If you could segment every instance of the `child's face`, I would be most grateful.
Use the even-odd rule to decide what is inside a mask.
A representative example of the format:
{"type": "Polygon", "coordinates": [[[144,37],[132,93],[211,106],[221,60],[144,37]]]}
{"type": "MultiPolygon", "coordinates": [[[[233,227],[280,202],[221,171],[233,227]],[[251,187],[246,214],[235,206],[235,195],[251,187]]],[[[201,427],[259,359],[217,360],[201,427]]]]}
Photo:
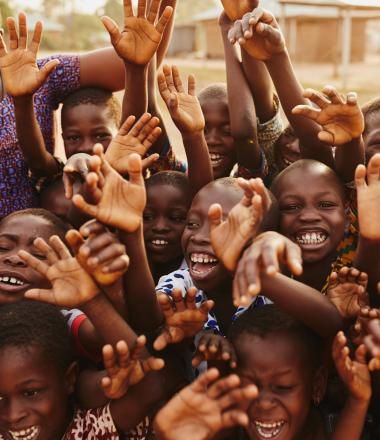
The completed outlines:
{"type": "Polygon", "coordinates": [[[115,123],[109,115],[109,111],[106,106],[102,105],[86,104],[82,104],[69,108],[65,110],[62,119],[62,136],[64,141],[64,145],[67,158],[77,153],[83,153],[92,154],[93,146],[97,143],[101,143],[106,150],[113,137],[116,135],[118,130],[115,123]]]}
{"type": "Polygon", "coordinates": [[[38,347],[25,347],[9,346],[0,350],[0,432],[7,438],[16,440],[25,439],[34,440],[38,439],[49,440],[56,440],[62,437],[69,421],[68,416],[68,398],[73,384],[68,382],[53,364],[47,360],[38,347]]]}
{"type": "Polygon", "coordinates": [[[299,139],[291,133],[287,132],[283,132],[278,140],[276,144],[277,152],[277,166],[279,171],[284,169],[293,163],[301,158],[300,152],[299,139]]]}
{"type": "Polygon", "coordinates": [[[40,207],[45,209],[51,212],[64,221],[64,222],[69,224],[69,219],[68,221],[67,215],[71,206],[71,201],[66,198],[64,188],[63,181],[59,184],[55,183],[51,189],[50,187],[42,191],[40,197],[40,207]]]}
{"type": "Polygon", "coordinates": [[[248,410],[248,414],[250,422],[247,431],[251,440],[260,440],[271,438],[278,440],[291,440],[307,438],[302,434],[306,427],[312,400],[314,375],[307,359],[306,349],[302,342],[289,332],[276,332],[262,337],[254,335],[242,334],[235,344],[238,358],[238,368],[237,372],[241,379],[243,385],[247,385],[253,383],[258,387],[259,393],[258,399],[252,402],[248,410]]]}
{"type": "Polygon", "coordinates": [[[36,257],[44,260],[44,258],[33,244],[34,238],[41,237],[47,240],[52,235],[56,233],[55,229],[46,219],[28,214],[4,219],[0,225],[0,305],[21,300],[27,290],[34,288],[51,288],[50,284],[47,279],[31,268],[18,256],[18,251],[24,249],[36,257]]]}
{"type": "Polygon", "coordinates": [[[365,147],[366,161],[367,163],[373,155],[380,152],[380,111],[379,113],[371,114],[370,117],[366,118],[365,125],[365,132],[363,133],[364,147],[365,147]]]}
{"type": "Polygon", "coordinates": [[[305,263],[312,263],[320,261],[334,253],[344,234],[345,226],[345,208],[342,191],[340,190],[336,181],[331,175],[316,168],[305,170],[301,168],[294,169],[281,179],[275,187],[275,195],[278,201],[281,213],[280,226],[280,232],[299,245],[302,251],[302,256],[305,263]]]}
{"type": "Polygon", "coordinates": [[[210,292],[218,288],[227,280],[229,276],[227,271],[222,264],[217,259],[211,245],[208,216],[208,211],[211,204],[216,202],[221,204],[223,212],[223,216],[226,217],[228,213],[239,201],[242,195],[235,189],[213,182],[198,192],[193,201],[187,217],[187,223],[182,236],[182,246],[185,258],[189,268],[190,274],[195,286],[200,289],[210,292]]]}
{"type": "Polygon", "coordinates": [[[185,194],[177,187],[165,184],[149,186],[147,192],[147,204],[143,214],[144,224],[144,236],[145,244],[149,258],[154,263],[167,263],[176,259],[182,255],[181,238],[186,222],[186,217],[190,202],[189,196],[185,194]]]}
{"type": "Polygon", "coordinates": [[[210,156],[214,177],[216,179],[229,176],[233,167],[237,161],[236,151],[233,138],[230,131],[230,122],[228,105],[225,101],[214,100],[202,101],[201,105],[205,120],[205,136],[210,156]]]}

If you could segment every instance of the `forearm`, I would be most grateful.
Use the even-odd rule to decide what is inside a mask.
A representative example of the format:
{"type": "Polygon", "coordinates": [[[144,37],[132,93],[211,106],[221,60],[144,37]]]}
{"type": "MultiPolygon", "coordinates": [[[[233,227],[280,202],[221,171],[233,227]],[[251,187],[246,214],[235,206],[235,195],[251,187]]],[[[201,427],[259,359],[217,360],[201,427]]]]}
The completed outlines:
{"type": "Polygon", "coordinates": [[[121,242],[126,246],[130,260],[130,265],[128,271],[124,277],[124,289],[129,317],[129,321],[133,327],[143,332],[149,332],[153,331],[162,324],[163,318],[161,310],[157,301],[155,290],[155,284],[149,266],[144,244],[142,225],[137,231],[131,234],[121,233],[120,238],[121,242]]]}
{"type": "Polygon", "coordinates": [[[126,120],[128,116],[133,115],[138,119],[147,110],[148,104],[148,93],[147,88],[148,70],[148,66],[144,65],[143,66],[125,62],[125,90],[122,105],[122,117],[121,124],[126,120]]]}
{"type": "Polygon", "coordinates": [[[287,50],[277,55],[274,55],[270,60],[266,61],[266,65],[270,74],[278,94],[281,104],[291,126],[292,126],[300,140],[301,148],[301,154],[303,158],[314,159],[324,163],[333,168],[334,164],[331,147],[319,141],[318,134],[320,130],[320,126],[309,118],[293,115],[291,110],[298,105],[308,105],[309,103],[303,96],[303,89],[296,76],[294,71],[287,50]]]}
{"type": "Polygon", "coordinates": [[[380,278],[380,256],[379,249],[380,241],[367,239],[360,234],[355,259],[353,266],[362,271],[368,273],[368,285],[367,289],[370,297],[370,303],[372,307],[379,307],[380,303],[380,299],[377,290],[377,285],[380,278]]]}
{"type": "Polygon", "coordinates": [[[162,0],[161,3],[159,17],[167,6],[171,6],[173,8],[173,12],[171,17],[166,27],[164,32],[159,46],[157,50],[157,65],[160,66],[166,55],[171,39],[174,26],[176,6],[177,6],[177,0],[162,0]]]}
{"type": "Polygon", "coordinates": [[[15,117],[16,125],[16,131],[19,144],[29,168],[34,174],[44,176],[49,176],[57,174],[59,170],[58,164],[51,153],[47,152],[41,130],[35,115],[33,101],[33,95],[14,98],[15,117]]]}
{"type": "Polygon", "coordinates": [[[107,405],[109,399],[106,397],[101,386],[102,378],[108,376],[105,370],[100,371],[88,370],[84,370],[80,375],[77,382],[76,393],[76,397],[81,407],[87,409],[96,408],[107,405]]]}
{"type": "Polygon", "coordinates": [[[182,136],[188,164],[188,175],[192,191],[194,195],[204,186],[213,180],[212,168],[203,129],[202,131],[193,133],[183,133],[182,136]]]}
{"type": "Polygon", "coordinates": [[[344,322],[335,306],[327,298],[318,291],[302,283],[281,274],[270,276],[262,273],[261,277],[262,287],[262,294],[269,298],[280,308],[312,329],[322,337],[332,337],[340,330],[344,327],[344,322]]]}
{"type": "Polygon", "coordinates": [[[359,401],[350,396],[349,396],[341,413],[338,420],[334,431],[331,437],[331,440],[360,440],[364,425],[369,403],[368,401],[359,401]]]}
{"type": "Polygon", "coordinates": [[[355,172],[357,165],[365,163],[365,157],[364,144],[361,136],[358,138],[354,139],[350,142],[344,145],[336,147],[335,158],[335,169],[337,173],[342,180],[347,183],[354,181],[355,172]]]}
{"type": "Polygon", "coordinates": [[[273,118],[276,112],[273,101],[273,93],[274,95],[273,85],[265,63],[252,57],[243,49],[241,50],[242,58],[242,65],[244,73],[254,99],[254,102],[257,116],[262,124],[273,118]]]}

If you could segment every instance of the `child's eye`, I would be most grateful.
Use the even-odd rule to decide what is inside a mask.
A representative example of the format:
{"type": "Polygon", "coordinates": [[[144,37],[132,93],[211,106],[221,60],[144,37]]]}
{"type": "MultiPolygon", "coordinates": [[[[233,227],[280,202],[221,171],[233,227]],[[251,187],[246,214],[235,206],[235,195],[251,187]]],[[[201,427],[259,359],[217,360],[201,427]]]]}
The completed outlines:
{"type": "Polygon", "coordinates": [[[170,220],[176,223],[183,223],[185,221],[185,217],[183,216],[172,216],[171,215],[170,220]]]}
{"type": "Polygon", "coordinates": [[[80,137],[76,135],[73,135],[65,137],[66,142],[77,142],[80,138],[80,137]]]}
{"type": "Polygon", "coordinates": [[[272,388],[273,391],[277,393],[285,393],[290,391],[294,389],[294,385],[274,385],[272,388]]]}
{"type": "Polygon", "coordinates": [[[323,201],[324,202],[320,202],[319,205],[320,208],[326,208],[324,209],[329,208],[336,207],[337,205],[335,203],[331,202],[323,201]]]}
{"type": "Polygon", "coordinates": [[[288,212],[293,211],[299,210],[302,207],[298,204],[287,204],[289,205],[282,206],[280,209],[280,210],[285,212],[288,211],[288,212]]]}
{"type": "Polygon", "coordinates": [[[40,390],[32,389],[30,390],[25,390],[23,393],[24,397],[31,398],[36,397],[40,392],[40,390]]]}
{"type": "Polygon", "coordinates": [[[187,223],[186,227],[189,229],[195,229],[199,227],[198,223],[190,220],[188,220],[187,223]]]}
{"type": "Polygon", "coordinates": [[[229,126],[224,126],[222,129],[223,136],[224,135],[230,136],[231,135],[231,131],[229,126]]]}
{"type": "Polygon", "coordinates": [[[108,133],[99,133],[101,134],[96,134],[95,137],[96,140],[103,140],[108,139],[112,136],[108,133]]]}
{"type": "Polygon", "coordinates": [[[148,213],[144,212],[143,215],[143,220],[147,222],[147,221],[151,221],[155,218],[154,217],[152,213],[148,213]]]}

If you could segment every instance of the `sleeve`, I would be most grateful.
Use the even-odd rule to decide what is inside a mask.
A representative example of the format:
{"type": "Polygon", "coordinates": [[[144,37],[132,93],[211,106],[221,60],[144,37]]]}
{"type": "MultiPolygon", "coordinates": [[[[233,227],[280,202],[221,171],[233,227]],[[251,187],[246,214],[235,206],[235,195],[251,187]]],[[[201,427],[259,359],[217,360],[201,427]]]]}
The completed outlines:
{"type": "Polygon", "coordinates": [[[66,96],[76,90],[80,87],[80,65],[79,56],[75,55],[54,55],[37,61],[39,69],[52,59],[57,59],[61,62],[50,75],[46,83],[41,87],[46,89],[48,98],[50,101],[50,105],[55,109],[57,109],[59,105],[66,96]]]}
{"type": "Polygon", "coordinates": [[[248,179],[255,178],[259,177],[263,179],[268,175],[268,166],[265,154],[264,153],[262,149],[260,152],[261,157],[260,160],[260,167],[256,169],[249,169],[238,164],[237,171],[234,167],[233,173],[233,177],[241,177],[248,180],[248,179]]]}
{"type": "Polygon", "coordinates": [[[74,343],[75,351],[78,355],[83,357],[87,359],[93,359],[93,357],[87,352],[83,346],[80,341],[79,334],[79,330],[81,326],[88,317],[81,311],[77,309],[65,310],[67,309],[62,309],[61,312],[66,319],[68,327],[74,343]]]}
{"type": "Polygon", "coordinates": [[[190,276],[188,269],[181,269],[173,272],[167,275],[165,275],[160,278],[156,287],[156,292],[164,292],[169,295],[171,295],[173,289],[176,288],[181,290],[183,297],[186,293],[187,289],[193,286],[193,283],[190,276]]]}

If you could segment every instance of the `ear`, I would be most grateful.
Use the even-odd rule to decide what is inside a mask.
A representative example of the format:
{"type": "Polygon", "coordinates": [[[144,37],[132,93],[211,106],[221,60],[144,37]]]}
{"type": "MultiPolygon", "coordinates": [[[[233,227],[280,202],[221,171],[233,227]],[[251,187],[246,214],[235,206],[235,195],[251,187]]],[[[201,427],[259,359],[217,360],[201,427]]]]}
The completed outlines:
{"type": "Polygon", "coordinates": [[[318,406],[323,399],[326,392],[328,376],[328,369],[326,366],[322,366],[317,369],[317,370],[314,376],[312,394],[312,401],[314,402],[315,406],[318,406]]]}
{"type": "Polygon", "coordinates": [[[64,385],[67,395],[70,395],[74,393],[77,378],[79,370],[77,362],[74,362],[70,364],[70,365],[67,369],[64,376],[64,385]]]}

